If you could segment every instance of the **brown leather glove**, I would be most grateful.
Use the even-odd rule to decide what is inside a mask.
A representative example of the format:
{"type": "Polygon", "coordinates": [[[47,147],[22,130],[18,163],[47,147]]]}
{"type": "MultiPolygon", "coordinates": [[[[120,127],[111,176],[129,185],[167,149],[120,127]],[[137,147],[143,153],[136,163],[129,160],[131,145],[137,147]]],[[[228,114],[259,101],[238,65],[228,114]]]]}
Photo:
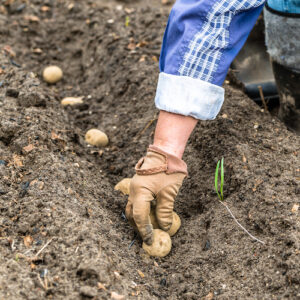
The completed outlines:
{"type": "Polygon", "coordinates": [[[156,200],[156,215],[158,223],[161,229],[168,231],[172,224],[172,216],[175,198],[182,184],[183,180],[187,174],[187,167],[184,161],[174,156],[163,151],[157,147],[152,145],[148,147],[147,155],[138,162],[135,168],[136,174],[132,179],[130,185],[130,190],[129,199],[126,208],[126,216],[129,221],[139,232],[142,238],[146,244],[151,245],[153,241],[153,229],[150,218],[151,201],[156,200]]]}

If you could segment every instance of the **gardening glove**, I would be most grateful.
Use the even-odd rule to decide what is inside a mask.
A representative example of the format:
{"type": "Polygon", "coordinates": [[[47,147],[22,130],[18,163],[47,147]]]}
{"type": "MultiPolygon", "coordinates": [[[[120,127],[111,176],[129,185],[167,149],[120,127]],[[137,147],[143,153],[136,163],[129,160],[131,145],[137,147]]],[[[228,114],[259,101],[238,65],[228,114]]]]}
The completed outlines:
{"type": "Polygon", "coordinates": [[[153,228],[150,219],[151,202],[156,199],[156,218],[161,229],[168,231],[172,225],[174,201],[177,194],[187,173],[187,167],[184,161],[173,155],[167,153],[155,146],[151,145],[148,149],[146,156],[140,159],[135,168],[136,174],[132,179],[130,185],[130,190],[129,199],[127,204],[125,213],[128,220],[138,231],[146,244],[151,245],[153,241],[153,228]]]}

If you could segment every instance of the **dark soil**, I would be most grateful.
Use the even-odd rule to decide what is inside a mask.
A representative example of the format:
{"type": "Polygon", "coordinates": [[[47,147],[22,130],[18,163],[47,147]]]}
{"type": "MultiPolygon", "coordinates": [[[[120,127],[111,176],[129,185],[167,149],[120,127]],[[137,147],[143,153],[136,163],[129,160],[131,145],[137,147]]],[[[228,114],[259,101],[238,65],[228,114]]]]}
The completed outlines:
{"type": "Polygon", "coordinates": [[[174,238],[172,252],[164,259],[149,258],[142,250],[140,241],[126,221],[123,214],[127,199],[112,189],[120,179],[132,176],[134,164],[145,152],[147,146],[152,140],[155,121],[144,131],[145,126],[156,117],[157,112],[153,103],[157,78],[160,47],[169,7],[147,7],[138,2],[125,10],[110,3],[109,8],[104,8],[101,1],[7,1],[0,8],[0,222],[0,299],[117,299],[114,292],[128,299],[300,299],[300,267],[299,216],[295,204],[299,203],[299,159],[300,137],[287,130],[279,120],[264,112],[238,89],[226,84],[226,100],[218,119],[208,122],[200,122],[190,140],[184,158],[189,166],[189,177],[185,181],[176,203],[176,211],[182,218],[182,228],[174,238]],[[239,228],[226,210],[218,201],[213,187],[215,165],[221,157],[225,157],[225,200],[238,220],[255,236],[264,241],[264,245],[254,241],[239,228]],[[107,132],[110,139],[109,146],[101,150],[86,145],[83,138],[86,130],[95,127],[107,132]],[[58,64],[64,71],[63,81],[51,86],[41,80],[41,71],[47,64],[58,64]],[[84,96],[84,106],[63,109],[59,101],[66,96],[84,96]]]}

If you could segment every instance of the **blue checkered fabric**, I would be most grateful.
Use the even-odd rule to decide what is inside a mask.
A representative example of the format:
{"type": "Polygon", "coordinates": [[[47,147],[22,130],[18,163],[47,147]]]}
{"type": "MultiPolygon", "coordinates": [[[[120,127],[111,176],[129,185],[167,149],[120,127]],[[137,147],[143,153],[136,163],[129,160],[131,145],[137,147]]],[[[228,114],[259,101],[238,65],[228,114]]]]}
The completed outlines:
{"type": "Polygon", "coordinates": [[[223,51],[229,44],[229,28],[232,20],[235,15],[242,11],[256,8],[264,4],[265,0],[216,0],[214,4],[207,15],[204,23],[200,30],[189,43],[188,47],[178,71],[181,76],[187,76],[208,82],[213,83],[214,75],[218,68],[220,63],[223,51]]]}

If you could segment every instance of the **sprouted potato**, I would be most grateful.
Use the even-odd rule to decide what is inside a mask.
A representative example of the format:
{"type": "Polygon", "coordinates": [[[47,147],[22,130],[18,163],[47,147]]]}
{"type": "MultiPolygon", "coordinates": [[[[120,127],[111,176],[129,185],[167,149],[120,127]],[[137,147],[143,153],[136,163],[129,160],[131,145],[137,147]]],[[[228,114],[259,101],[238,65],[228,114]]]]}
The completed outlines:
{"type": "MultiPolygon", "coordinates": [[[[180,218],[176,212],[173,212],[173,220],[171,228],[166,232],[171,236],[174,236],[177,232],[179,229],[181,225],[181,221],[180,218]]],[[[156,208],[152,207],[150,213],[150,217],[153,228],[156,229],[160,228],[155,214],[155,209],[156,208]]]]}
{"type": "Polygon", "coordinates": [[[62,69],[57,66],[49,66],[45,68],[43,72],[43,79],[48,83],[53,84],[57,82],[62,79],[63,74],[62,69]]]}
{"type": "Polygon", "coordinates": [[[129,195],[130,187],[131,178],[125,178],[121,180],[114,188],[116,190],[120,191],[125,195],[129,195]]]}
{"type": "Polygon", "coordinates": [[[68,106],[68,105],[72,106],[74,105],[83,104],[83,102],[82,97],[68,97],[64,98],[61,102],[61,104],[64,106],[68,106]]]}
{"type": "Polygon", "coordinates": [[[170,236],[168,233],[162,230],[158,229],[154,229],[153,232],[153,242],[150,246],[145,243],[143,243],[142,248],[151,256],[160,257],[164,257],[169,254],[171,250],[172,244],[170,236]]]}
{"type": "Polygon", "coordinates": [[[106,146],[108,143],[108,139],[107,135],[103,132],[97,129],[91,129],[86,133],[85,138],[86,142],[93,146],[102,147],[106,146]]]}

